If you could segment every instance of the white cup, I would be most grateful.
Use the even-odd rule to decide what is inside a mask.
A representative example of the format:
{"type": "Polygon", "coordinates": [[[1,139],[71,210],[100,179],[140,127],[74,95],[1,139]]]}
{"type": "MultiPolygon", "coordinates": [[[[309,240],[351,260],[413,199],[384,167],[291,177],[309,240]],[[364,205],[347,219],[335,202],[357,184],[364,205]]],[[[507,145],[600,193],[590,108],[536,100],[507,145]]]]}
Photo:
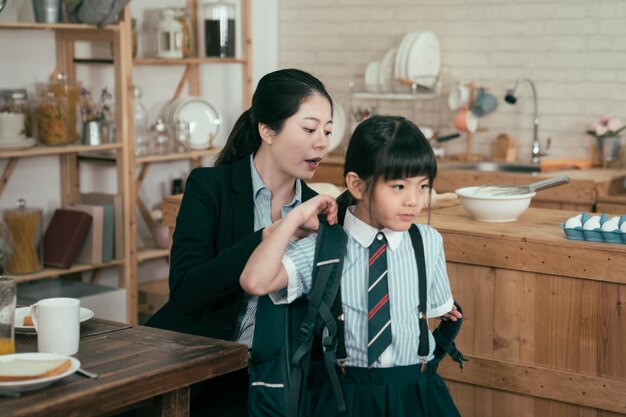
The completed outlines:
{"type": "Polygon", "coordinates": [[[51,298],[41,300],[31,306],[31,314],[34,326],[37,332],[38,352],[52,353],[68,355],[72,355],[78,352],[79,345],[80,323],[80,300],[72,298],[51,298]]]}
{"type": "Polygon", "coordinates": [[[448,104],[450,109],[454,111],[468,104],[470,99],[470,87],[463,83],[458,83],[456,87],[451,90],[448,97],[448,104]]]}

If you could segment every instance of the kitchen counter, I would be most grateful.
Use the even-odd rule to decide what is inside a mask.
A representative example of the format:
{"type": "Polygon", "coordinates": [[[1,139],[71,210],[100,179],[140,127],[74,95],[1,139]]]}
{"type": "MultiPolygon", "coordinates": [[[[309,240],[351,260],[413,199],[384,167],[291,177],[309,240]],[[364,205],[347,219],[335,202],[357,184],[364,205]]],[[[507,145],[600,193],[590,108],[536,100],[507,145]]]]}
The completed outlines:
{"type": "MultiPolygon", "coordinates": [[[[445,378],[462,415],[561,417],[565,415],[626,415],[626,331],[626,245],[566,240],[559,224],[579,212],[530,208],[514,223],[485,223],[472,220],[459,205],[433,210],[431,223],[443,236],[449,277],[455,298],[463,307],[465,315],[463,327],[457,339],[457,346],[469,360],[462,371],[453,361],[445,359],[439,373],[445,378]]],[[[426,222],[426,214],[419,221],[426,222]]]]}

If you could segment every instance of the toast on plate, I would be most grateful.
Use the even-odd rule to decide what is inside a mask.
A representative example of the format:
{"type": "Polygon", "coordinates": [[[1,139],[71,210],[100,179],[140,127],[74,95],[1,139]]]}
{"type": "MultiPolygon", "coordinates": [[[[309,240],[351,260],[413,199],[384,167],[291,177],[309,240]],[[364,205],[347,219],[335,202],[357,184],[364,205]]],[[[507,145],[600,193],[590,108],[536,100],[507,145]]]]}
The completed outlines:
{"type": "Polygon", "coordinates": [[[0,361],[0,382],[10,382],[23,381],[48,377],[61,374],[70,368],[71,364],[71,360],[64,358],[60,359],[44,360],[16,358],[8,361],[0,361]]]}

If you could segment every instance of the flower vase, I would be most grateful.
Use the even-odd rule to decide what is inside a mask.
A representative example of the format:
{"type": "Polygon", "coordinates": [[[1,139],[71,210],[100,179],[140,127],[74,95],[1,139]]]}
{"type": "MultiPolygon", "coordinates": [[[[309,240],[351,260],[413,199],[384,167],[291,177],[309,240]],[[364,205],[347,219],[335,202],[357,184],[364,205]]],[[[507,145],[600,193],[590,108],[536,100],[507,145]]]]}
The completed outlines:
{"type": "Polygon", "coordinates": [[[608,136],[597,138],[597,142],[598,154],[600,160],[604,165],[608,162],[617,161],[621,144],[621,137],[616,135],[617,136],[608,136]]]}
{"type": "Polygon", "coordinates": [[[82,144],[86,145],[97,146],[103,144],[102,135],[102,127],[101,122],[97,121],[85,121],[83,123],[82,144]]]}

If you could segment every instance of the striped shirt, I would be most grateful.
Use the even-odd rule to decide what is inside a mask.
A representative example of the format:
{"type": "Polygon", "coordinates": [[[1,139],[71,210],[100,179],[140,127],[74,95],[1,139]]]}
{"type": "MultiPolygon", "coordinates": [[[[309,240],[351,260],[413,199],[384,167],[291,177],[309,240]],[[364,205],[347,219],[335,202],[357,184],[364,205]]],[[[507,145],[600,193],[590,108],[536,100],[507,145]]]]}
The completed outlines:
{"type": "MultiPolygon", "coordinates": [[[[383,228],[389,247],[387,253],[389,294],[392,329],[392,344],[375,363],[373,367],[386,367],[412,365],[419,362],[418,353],[419,330],[418,315],[419,298],[416,260],[409,232],[398,232],[383,228]]],[[[345,320],[345,342],[347,357],[346,366],[367,367],[368,311],[368,248],[379,231],[358,219],[348,209],[344,223],[348,238],[341,283],[342,306],[345,320]]],[[[425,262],[427,277],[427,313],[429,317],[437,317],[449,312],[454,304],[450,290],[441,235],[428,225],[418,225],[424,242],[425,262]]],[[[311,235],[289,246],[282,261],[289,278],[288,287],[271,295],[275,303],[291,302],[311,290],[311,278],[315,245],[315,236],[311,235]]],[[[432,360],[435,344],[433,336],[429,333],[430,349],[428,360],[432,360]]]]}
{"type": "MultiPolygon", "coordinates": [[[[253,154],[250,158],[251,175],[254,203],[254,230],[256,231],[269,226],[272,224],[271,215],[271,193],[264,183],[253,162],[253,154]]],[[[258,298],[244,293],[244,304],[238,319],[239,329],[239,333],[236,340],[251,347],[254,333],[254,324],[258,298]]],[[[299,179],[296,179],[295,194],[293,200],[288,204],[281,208],[281,217],[283,217],[292,209],[301,203],[302,187],[299,179]]]]}

